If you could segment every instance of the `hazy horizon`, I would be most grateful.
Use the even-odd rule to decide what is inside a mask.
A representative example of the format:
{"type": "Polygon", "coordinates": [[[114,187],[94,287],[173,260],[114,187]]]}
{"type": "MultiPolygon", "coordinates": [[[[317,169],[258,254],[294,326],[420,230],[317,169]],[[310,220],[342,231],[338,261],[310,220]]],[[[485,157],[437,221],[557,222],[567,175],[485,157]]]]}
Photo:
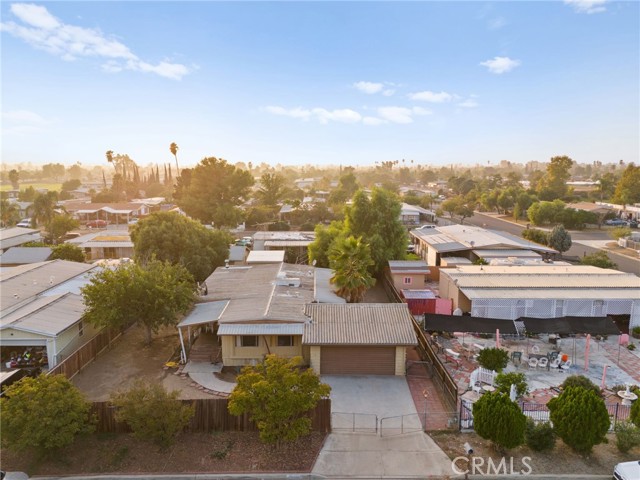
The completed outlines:
{"type": "Polygon", "coordinates": [[[547,162],[552,156],[565,155],[580,163],[638,162],[640,157],[640,5],[636,2],[612,2],[604,0],[569,0],[553,2],[76,2],[2,3],[2,163],[106,165],[105,151],[127,154],[141,166],[174,162],[168,144],[178,143],[180,168],[194,165],[207,155],[257,165],[374,166],[376,162],[405,159],[408,165],[497,165],[503,159],[514,163],[547,162]]]}

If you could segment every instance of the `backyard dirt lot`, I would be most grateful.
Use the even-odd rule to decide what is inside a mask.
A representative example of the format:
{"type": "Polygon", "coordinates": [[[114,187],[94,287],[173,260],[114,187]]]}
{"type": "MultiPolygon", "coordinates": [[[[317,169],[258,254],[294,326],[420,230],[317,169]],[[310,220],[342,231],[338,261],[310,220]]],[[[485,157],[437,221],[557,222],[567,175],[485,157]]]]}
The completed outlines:
{"type": "MultiPolygon", "coordinates": [[[[523,446],[509,450],[504,456],[507,460],[507,470],[509,466],[509,458],[513,457],[514,470],[516,474],[520,469],[527,469],[521,461],[523,457],[532,457],[528,463],[532,469],[531,474],[570,474],[581,475],[594,474],[611,475],[616,463],[635,460],[640,457],[640,446],[625,454],[620,453],[615,445],[615,436],[609,433],[608,438],[609,443],[595,446],[591,455],[587,458],[580,456],[564,444],[561,440],[557,440],[555,448],[549,452],[534,452],[530,448],[523,446]]],[[[498,465],[503,456],[493,449],[490,442],[481,438],[474,433],[429,432],[433,439],[445,452],[452,459],[464,455],[463,445],[466,441],[471,445],[474,451],[472,457],[493,458],[494,464],[498,465]]],[[[466,465],[462,462],[459,466],[462,471],[466,465]]],[[[486,472],[486,464],[482,472],[486,472]]]]}
{"type": "Polygon", "coordinates": [[[160,330],[153,338],[151,345],[145,345],[145,330],[135,324],[118,339],[110,350],[104,352],[71,380],[86,396],[89,401],[105,401],[109,400],[111,393],[118,390],[126,390],[137,379],[161,383],[167,390],[179,390],[181,399],[215,398],[213,396],[191,386],[191,381],[173,374],[175,369],[163,369],[164,365],[176,353],[179,346],[179,338],[175,327],[168,327],[160,330]]]}

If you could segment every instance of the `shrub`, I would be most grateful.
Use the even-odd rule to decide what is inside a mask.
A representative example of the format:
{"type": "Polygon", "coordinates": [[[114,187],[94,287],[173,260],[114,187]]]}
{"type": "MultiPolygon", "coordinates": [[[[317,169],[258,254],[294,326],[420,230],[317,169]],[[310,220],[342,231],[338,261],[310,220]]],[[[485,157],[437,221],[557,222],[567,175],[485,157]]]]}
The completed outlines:
{"type": "Polygon", "coordinates": [[[529,228],[531,229],[526,229],[522,231],[522,237],[533,242],[538,243],[544,245],[548,245],[548,234],[541,230],[533,228],[529,228]]]}
{"type": "Polygon", "coordinates": [[[484,394],[473,406],[474,429],[479,436],[492,441],[499,450],[507,449],[516,447],[524,443],[524,437],[526,425],[526,417],[522,412],[516,403],[512,402],[508,397],[499,393],[484,394]]]}
{"type": "Polygon", "coordinates": [[[630,415],[629,419],[632,423],[638,427],[640,427],[640,401],[635,401],[632,405],[630,412],[630,415]]]}
{"type": "Polygon", "coordinates": [[[4,396],[0,400],[2,440],[11,448],[18,451],[33,448],[42,453],[70,445],[78,434],[92,432],[90,405],[79,390],[63,375],[48,376],[43,374],[35,378],[26,377],[5,389],[4,396]]]}
{"type": "Polygon", "coordinates": [[[630,228],[628,227],[615,227],[608,232],[611,237],[616,240],[620,238],[622,238],[630,236],[632,232],[630,228]]]}
{"type": "Polygon", "coordinates": [[[535,451],[543,451],[552,450],[555,445],[555,436],[553,428],[549,422],[545,422],[537,424],[533,419],[529,418],[528,417],[525,435],[526,444],[535,451]]]}
{"type": "Polygon", "coordinates": [[[567,387],[560,396],[551,399],[547,404],[550,411],[550,419],[554,427],[554,431],[565,443],[576,451],[587,456],[595,445],[605,442],[610,423],[608,412],[603,399],[598,396],[593,390],[580,387],[567,387]]]}
{"type": "Polygon", "coordinates": [[[615,430],[616,434],[616,445],[619,451],[623,453],[626,453],[633,448],[640,445],[640,430],[637,426],[630,422],[622,422],[617,425],[615,430]]]}
{"type": "Polygon", "coordinates": [[[595,384],[589,379],[582,375],[573,375],[566,378],[565,380],[560,386],[563,391],[570,387],[580,387],[585,389],[594,391],[597,395],[601,395],[601,391],[600,387],[595,384]]]}
{"type": "Polygon", "coordinates": [[[627,345],[627,349],[631,351],[635,350],[636,349],[636,345],[632,343],[630,343],[627,345]]]}
{"type": "Polygon", "coordinates": [[[160,384],[148,384],[138,379],[130,390],[113,395],[111,401],[118,409],[116,413],[116,419],[129,425],[137,438],[154,442],[162,447],[166,447],[172,444],[176,436],[189,422],[195,411],[195,407],[182,404],[178,399],[179,391],[167,392],[160,384]]]}
{"type": "Polygon", "coordinates": [[[506,350],[495,348],[486,348],[479,352],[478,360],[479,364],[484,368],[497,371],[498,372],[502,371],[508,364],[508,354],[506,350]]]}
{"type": "Polygon", "coordinates": [[[617,264],[611,261],[605,251],[598,251],[598,252],[582,257],[580,261],[581,264],[595,266],[600,268],[609,269],[617,269],[617,264]]]}
{"type": "Polygon", "coordinates": [[[528,387],[525,374],[523,373],[509,372],[511,373],[499,373],[496,377],[495,381],[496,391],[509,395],[511,390],[511,386],[513,383],[516,387],[516,392],[518,397],[525,395],[527,393],[528,387]]]}
{"type": "Polygon", "coordinates": [[[636,326],[635,328],[634,326],[631,332],[633,337],[638,338],[640,338],[640,326],[636,326]]]}

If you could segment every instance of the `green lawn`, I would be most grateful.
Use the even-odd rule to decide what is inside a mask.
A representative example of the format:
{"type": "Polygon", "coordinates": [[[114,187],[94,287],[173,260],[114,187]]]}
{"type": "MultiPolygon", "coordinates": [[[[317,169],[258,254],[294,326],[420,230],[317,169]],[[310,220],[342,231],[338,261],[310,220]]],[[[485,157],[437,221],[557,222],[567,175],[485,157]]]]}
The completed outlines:
{"type": "MultiPolygon", "coordinates": [[[[23,190],[31,186],[35,189],[46,189],[50,191],[55,190],[60,191],[61,189],[62,183],[23,183],[21,182],[19,186],[19,190],[23,190]]],[[[7,184],[3,185],[0,185],[0,191],[6,191],[13,190],[11,184],[7,184]]]]}

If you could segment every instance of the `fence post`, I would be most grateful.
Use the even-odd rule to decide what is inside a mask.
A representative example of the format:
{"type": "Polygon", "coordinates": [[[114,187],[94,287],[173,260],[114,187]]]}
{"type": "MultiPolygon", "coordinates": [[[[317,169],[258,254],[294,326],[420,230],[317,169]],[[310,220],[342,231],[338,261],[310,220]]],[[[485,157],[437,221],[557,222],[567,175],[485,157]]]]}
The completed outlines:
{"type": "Polygon", "coordinates": [[[617,425],[618,412],[618,408],[619,404],[617,402],[615,405],[614,423],[614,431],[617,425]]]}

